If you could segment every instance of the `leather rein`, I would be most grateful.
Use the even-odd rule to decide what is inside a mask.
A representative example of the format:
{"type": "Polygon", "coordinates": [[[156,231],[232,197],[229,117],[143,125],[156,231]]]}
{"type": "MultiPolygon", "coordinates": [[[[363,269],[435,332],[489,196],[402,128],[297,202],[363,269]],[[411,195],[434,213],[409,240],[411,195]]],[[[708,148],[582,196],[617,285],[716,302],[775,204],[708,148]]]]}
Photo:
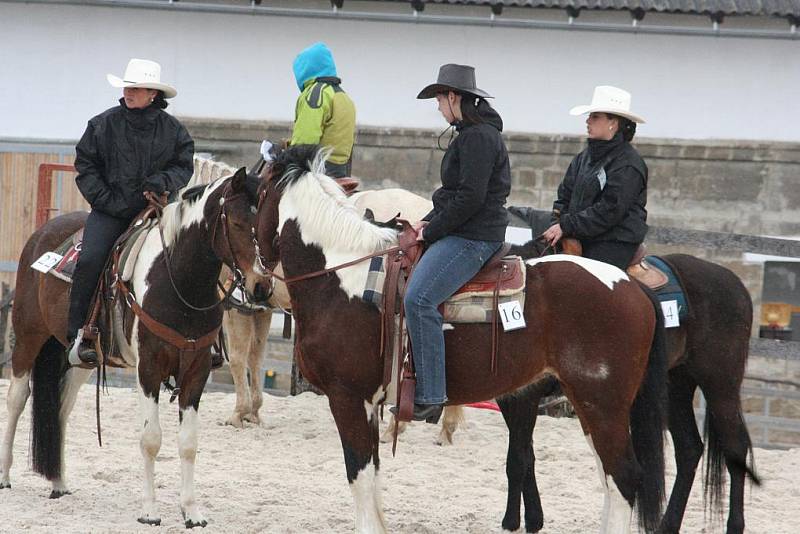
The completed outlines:
{"type": "MultiPolygon", "coordinates": [[[[154,212],[158,222],[158,227],[164,255],[164,261],[172,287],[181,302],[186,306],[195,311],[209,311],[219,306],[226,301],[237,287],[244,290],[245,276],[239,267],[230,239],[226,207],[228,201],[244,193],[228,196],[231,187],[229,182],[223,191],[221,207],[220,211],[216,218],[212,231],[211,244],[215,241],[217,227],[222,223],[223,232],[233,263],[234,282],[227,291],[223,287],[223,297],[212,305],[200,307],[195,306],[188,302],[180,292],[175,284],[171,266],[171,261],[164,237],[161,217],[164,206],[153,196],[148,197],[150,204],[139,218],[142,222],[154,212]]],[[[113,269],[112,273],[113,285],[117,286],[126,304],[145,326],[153,334],[182,351],[199,351],[212,345],[218,338],[221,325],[216,327],[204,335],[198,338],[188,338],[172,328],[158,321],[143,309],[127,285],[119,276],[120,246],[114,249],[113,269]]]]}

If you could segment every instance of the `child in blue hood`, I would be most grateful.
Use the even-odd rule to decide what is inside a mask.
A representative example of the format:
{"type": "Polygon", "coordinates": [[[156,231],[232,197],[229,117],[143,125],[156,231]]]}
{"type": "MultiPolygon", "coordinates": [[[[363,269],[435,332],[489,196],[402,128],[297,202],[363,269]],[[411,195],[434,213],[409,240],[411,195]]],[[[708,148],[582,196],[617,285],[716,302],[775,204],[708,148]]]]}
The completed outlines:
{"type": "Polygon", "coordinates": [[[293,63],[293,69],[297,85],[301,92],[296,102],[295,119],[290,145],[311,144],[318,144],[331,148],[332,152],[326,164],[327,175],[336,178],[350,176],[352,154],[355,132],[355,105],[341,87],[332,53],[324,43],[319,42],[310,46],[298,54],[293,63]]]}

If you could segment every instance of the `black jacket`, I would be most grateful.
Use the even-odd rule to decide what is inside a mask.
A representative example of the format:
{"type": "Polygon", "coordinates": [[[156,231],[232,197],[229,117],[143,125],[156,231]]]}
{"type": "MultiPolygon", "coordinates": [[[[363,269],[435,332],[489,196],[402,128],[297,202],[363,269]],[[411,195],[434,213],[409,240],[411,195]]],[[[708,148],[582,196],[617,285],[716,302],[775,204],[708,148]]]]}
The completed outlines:
{"type": "Polygon", "coordinates": [[[143,191],[150,191],[160,194],[166,191],[174,192],[186,185],[193,172],[194,142],[186,129],[177,119],[155,106],[150,106],[144,109],[128,109],[120,98],[120,106],[112,108],[92,118],[76,148],[75,166],[78,172],[76,179],[77,186],[93,209],[121,218],[132,218],[147,205],[143,191]]]}
{"type": "Polygon", "coordinates": [[[503,124],[499,114],[483,101],[477,110],[485,122],[474,124],[462,124],[457,127],[459,134],[448,147],[441,164],[441,177],[442,187],[436,190],[432,197],[434,208],[423,220],[430,221],[422,233],[426,242],[431,243],[448,235],[454,235],[470,239],[490,241],[504,241],[508,218],[504,205],[511,187],[509,158],[501,135],[503,124]]]}
{"type": "Polygon", "coordinates": [[[564,236],[596,241],[618,241],[641,244],[647,232],[646,212],[648,170],[645,163],[636,150],[626,141],[606,156],[597,163],[591,162],[588,148],[573,159],[558,190],[558,197],[553,206],[554,220],[560,222],[564,236]],[[604,177],[605,184],[600,186],[604,177]]]}

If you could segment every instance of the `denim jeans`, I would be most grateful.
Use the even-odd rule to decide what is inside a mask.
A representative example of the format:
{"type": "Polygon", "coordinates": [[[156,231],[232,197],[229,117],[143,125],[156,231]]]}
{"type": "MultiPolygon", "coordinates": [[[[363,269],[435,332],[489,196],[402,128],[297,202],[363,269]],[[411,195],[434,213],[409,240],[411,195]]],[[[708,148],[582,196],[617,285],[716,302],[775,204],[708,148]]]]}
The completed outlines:
{"type": "Polygon", "coordinates": [[[472,240],[455,236],[446,236],[432,244],[422,257],[412,275],[404,300],[408,329],[416,372],[416,385],[415,402],[423,404],[438,404],[447,401],[446,386],[443,322],[438,306],[446,300],[475,275],[500,247],[503,242],[472,240]]]}

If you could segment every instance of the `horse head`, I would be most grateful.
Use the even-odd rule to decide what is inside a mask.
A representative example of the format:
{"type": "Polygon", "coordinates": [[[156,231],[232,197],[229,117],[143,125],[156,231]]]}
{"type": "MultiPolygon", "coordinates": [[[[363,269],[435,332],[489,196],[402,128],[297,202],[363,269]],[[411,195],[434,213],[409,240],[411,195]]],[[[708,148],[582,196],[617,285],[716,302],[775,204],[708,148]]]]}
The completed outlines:
{"type": "Polygon", "coordinates": [[[321,172],[324,167],[324,158],[321,165],[318,160],[328,155],[316,145],[296,145],[277,152],[270,164],[264,171],[264,176],[258,189],[258,200],[256,220],[252,232],[257,260],[257,272],[262,275],[267,275],[279,261],[279,234],[280,218],[278,208],[283,191],[289,183],[296,180],[308,172],[321,172]]]}
{"type": "Polygon", "coordinates": [[[257,199],[258,178],[247,174],[244,168],[240,168],[231,177],[221,179],[221,183],[209,194],[203,208],[204,218],[210,230],[211,246],[215,255],[233,271],[235,276],[242,276],[254,275],[255,257],[251,242],[251,230],[254,224],[257,199]]]}

